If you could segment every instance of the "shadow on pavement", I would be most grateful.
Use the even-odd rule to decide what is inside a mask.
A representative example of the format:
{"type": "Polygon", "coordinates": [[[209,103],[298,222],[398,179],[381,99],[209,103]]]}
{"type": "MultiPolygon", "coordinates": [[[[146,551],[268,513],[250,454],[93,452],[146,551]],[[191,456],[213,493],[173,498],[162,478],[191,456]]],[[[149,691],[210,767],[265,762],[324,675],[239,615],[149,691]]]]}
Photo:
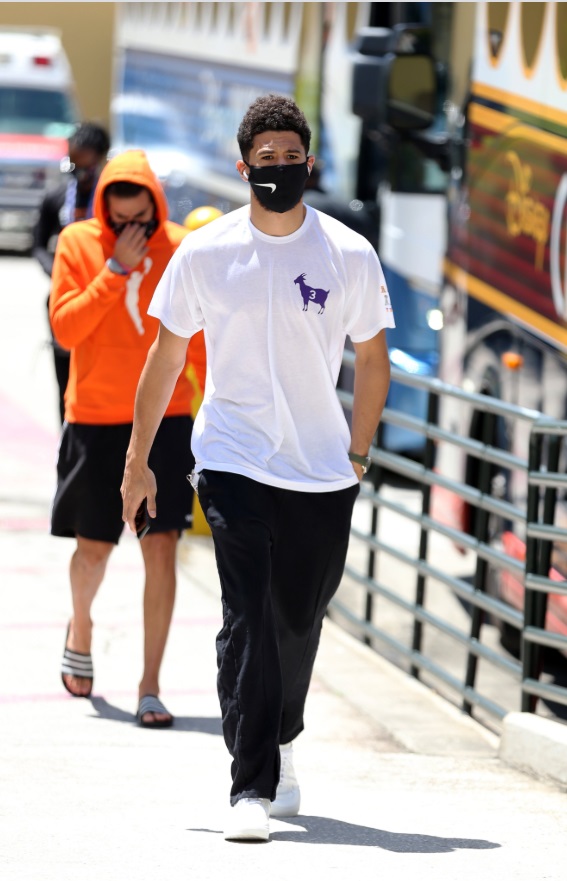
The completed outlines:
{"type": "MultiPolygon", "coordinates": [[[[288,826],[297,826],[296,830],[287,829],[271,831],[270,840],[291,841],[298,843],[376,847],[393,852],[402,853],[448,853],[463,849],[482,850],[500,848],[500,844],[482,839],[450,838],[410,833],[398,833],[350,823],[334,819],[317,816],[300,815],[296,818],[286,818],[283,822],[288,826]]],[[[188,829],[192,832],[218,832],[218,830],[206,829],[188,829]]]]}
{"type": "MultiPolygon", "coordinates": [[[[199,717],[175,716],[173,730],[203,733],[222,736],[222,726],[220,717],[199,717]]],[[[96,714],[95,718],[131,724],[137,723],[135,713],[128,712],[110,703],[100,696],[93,696],[89,699],[96,714]]]]}
{"type": "Polygon", "coordinates": [[[445,838],[427,835],[407,833],[398,833],[349,823],[329,818],[314,816],[300,816],[296,818],[285,819],[286,823],[299,827],[295,833],[290,830],[272,832],[271,837],[275,839],[318,844],[342,844],[360,846],[379,847],[385,850],[402,853],[447,853],[462,849],[493,849],[501,846],[496,843],[484,840],[460,838],[445,838]]]}

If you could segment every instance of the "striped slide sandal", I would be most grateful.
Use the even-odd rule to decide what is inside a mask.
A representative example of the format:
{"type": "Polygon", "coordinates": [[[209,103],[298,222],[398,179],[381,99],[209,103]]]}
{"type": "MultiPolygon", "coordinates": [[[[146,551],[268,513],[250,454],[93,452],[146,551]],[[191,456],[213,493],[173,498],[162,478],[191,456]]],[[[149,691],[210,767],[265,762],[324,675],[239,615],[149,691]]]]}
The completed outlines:
{"type": "Polygon", "coordinates": [[[61,677],[63,685],[68,692],[75,697],[90,697],[92,690],[94,675],[92,657],[90,653],[83,653],[72,650],[67,647],[68,638],[71,624],[69,623],[66,636],[64,652],[61,667],[61,677]],[[73,691],[69,686],[65,679],[66,675],[90,680],[90,688],[88,693],[80,694],[73,691]]]}
{"type": "Polygon", "coordinates": [[[174,720],[172,716],[156,695],[143,695],[140,699],[136,716],[137,723],[142,727],[149,728],[168,728],[172,726],[174,720]],[[144,721],[143,716],[149,713],[167,715],[167,719],[148,721],[144,721]]]}

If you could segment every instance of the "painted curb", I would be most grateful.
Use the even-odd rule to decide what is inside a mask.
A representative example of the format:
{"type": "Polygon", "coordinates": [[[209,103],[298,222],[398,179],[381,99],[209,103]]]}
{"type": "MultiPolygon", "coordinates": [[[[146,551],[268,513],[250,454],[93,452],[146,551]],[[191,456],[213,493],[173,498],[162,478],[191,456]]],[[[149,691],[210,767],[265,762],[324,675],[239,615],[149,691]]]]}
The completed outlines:
{"type": "Polygon", "coordinates": [[[513,712],[506,715],[503,721],[503,728],[498,753],[499,757],[503,762],[541,778],[552,781],[567,790],[567,725],[529,713],[513,712]]]}

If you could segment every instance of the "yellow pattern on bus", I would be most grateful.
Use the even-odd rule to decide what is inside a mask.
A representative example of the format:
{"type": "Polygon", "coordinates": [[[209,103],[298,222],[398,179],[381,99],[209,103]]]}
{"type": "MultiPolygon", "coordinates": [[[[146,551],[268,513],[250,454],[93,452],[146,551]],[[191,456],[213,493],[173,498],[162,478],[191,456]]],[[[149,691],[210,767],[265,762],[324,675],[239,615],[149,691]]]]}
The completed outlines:
{"type": "Polygon", "coordinates": [[[521,138],[567,156],[567,140],[558,135],[546,132],[527,124],[519,122],[517,118],[506,113],[493,110],[473,103],[470,108],[469,118],[474,123],[496,133],[502,134],[508,137],[521,138]]]}
{"type": "Polygon", "coordinates": [[[549,121],[561,125],[567,126],[567,111],[549,106],[525,97],[518,93],[505,90],[476,81],[471,84],[473,96],[500,103],[511,111],[519,111],[527,113],[539,118],[543,121],[549,121]]]}
{"type": "Polygon", "coordinates": [[[513,167],[513,176],[509,190],[506,196],[507,210],[506,214],[507,230],[513,238],[523,234],[535,240],[536,244],[535,264],[537,269],[542,270],[546,244],[549,238],[550,226],[550,212],[543,203],[533,198],[530,193],[533,172],[531,167],[527,164],[522,164],[518,155],[515,151],[510,150],[506,154],[506,158],[513,167]]]}
{"type": "Polygon", "coordinates": [[[486,304],[490,308],[515,317],[525,326],[532,331],[538,331],[542,335],[557,342],[567,350],[567,329],[546,318],[537,312],[470,274],[446,258],[444,262],[445,274],[457,288],[464,289],[469,295],[486,304]]]}

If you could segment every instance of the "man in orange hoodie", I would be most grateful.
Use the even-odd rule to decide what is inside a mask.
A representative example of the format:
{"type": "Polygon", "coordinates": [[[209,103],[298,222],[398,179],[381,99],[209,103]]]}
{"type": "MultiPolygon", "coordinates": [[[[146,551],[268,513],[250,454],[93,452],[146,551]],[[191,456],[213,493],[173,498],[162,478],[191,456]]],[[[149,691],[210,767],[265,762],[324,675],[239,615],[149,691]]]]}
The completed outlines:
{"type": "MultiPolygon", "coordinates": [[[[118,543],[123,528],[120,486],[131,432],[137,384],[150,347],[155,338],[159,322],[146,311],[164,269],[188,230],[168,220],[165,194],[142,151],[133,150],[118,155],[105,166],[95,191],[93,219],[65,227],[57,242],[49,313],[56,338],[71,351],[70,376],[65,398],[65,418],[57,466],[58,482],[52,511],[51,534],[77,540],[70,566],[73,615],[68,628],[61,671],[64,687],[75,697],[89,697],[93,683],[91,608],[114,545],[118,543]]],[[[192,387],[184,370],[180,375],[154,444],[154,466],[160,473],[160,513],[141,542],[145,573],[144,612],[144,668],[139,685],[138,722],[145,727],[169,727],[174,719],[159,699],[159,674],[173,611],[176,586],[175,559],[178,536],[192,521],[193,491],[186,477],[194,466],[190,448],[192,387]]],[[[194,359],[204,387],[204,354],[194,359]]]]}

